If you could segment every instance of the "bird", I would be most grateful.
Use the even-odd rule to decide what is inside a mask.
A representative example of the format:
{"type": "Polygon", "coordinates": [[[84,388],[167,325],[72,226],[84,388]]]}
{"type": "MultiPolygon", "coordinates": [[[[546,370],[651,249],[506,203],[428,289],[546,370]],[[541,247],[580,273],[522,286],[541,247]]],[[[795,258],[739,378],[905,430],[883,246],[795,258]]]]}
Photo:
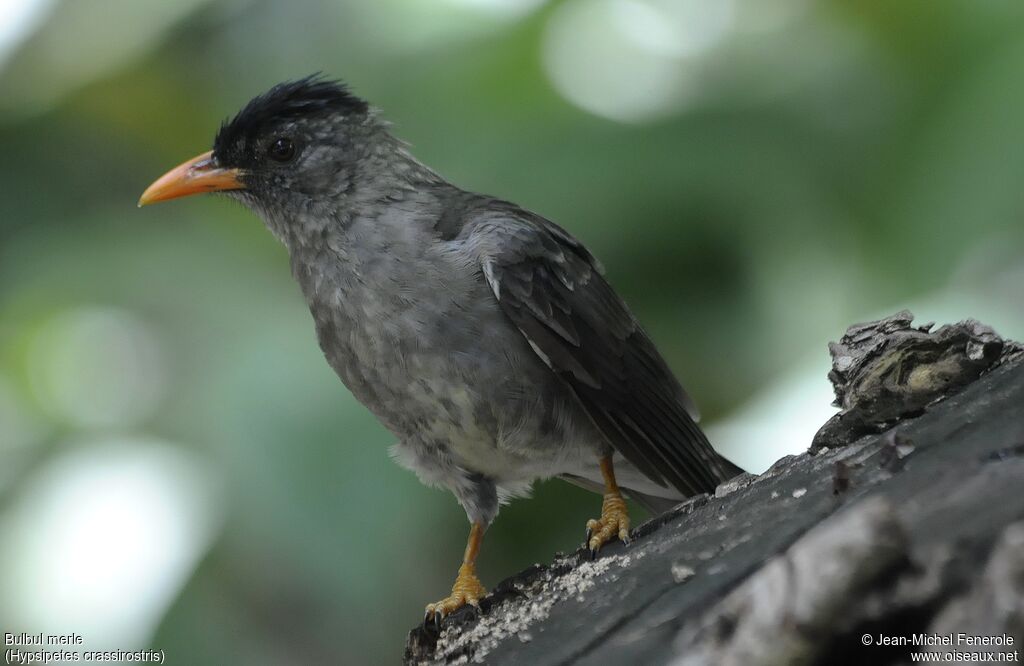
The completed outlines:
{"type": "Polygon", "coordinates": [[[716,452],[698,425],[698,410],[634,315],[606,279],[601,264],[575,236],[548,219],[508,201],[459,188],[416,159],[380,111],[339,81],[317,74],[279,83],[251,100],[216,132],[212,149],[170,170],[144,190],[138,206],[200,193],[218,193],[238,201],[255,213],[287,250],[292,273],[311,312],[318,341],[326,360],[350,391],[398,440],[389,453],[426,484],[450,490],[467,513],[471,532],[450,595],[425,607],[424,620],[437,623],[465,605],[477,607],[487,592],[476,573],[476,561],[485,532],[507,500],[527,495],[535,481],[558,477],[603,495],[599,517],[586,522],[585,547],[592,557],[615,538],[628,545],[631,525],[626,496],[656,514],[693,495],[708,493],[743,470],[716,452]]]}

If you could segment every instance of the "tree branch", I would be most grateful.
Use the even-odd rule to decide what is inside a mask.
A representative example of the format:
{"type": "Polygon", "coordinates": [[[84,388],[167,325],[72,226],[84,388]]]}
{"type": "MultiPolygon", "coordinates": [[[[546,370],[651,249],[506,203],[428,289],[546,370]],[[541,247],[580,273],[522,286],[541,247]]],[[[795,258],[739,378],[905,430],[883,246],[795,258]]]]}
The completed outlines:
{"type": "MultiPolygon", "coordinates": [[[[446,619],[439,635],[420,626],[409,634],[406,663],[455,664],[679,663],[687,665],[908,663],[911,646],[862,645],[862,636],[909,636],[919,634],[1008,635],[1015,644],[984,649],[1020,652],[1024,631],[1024,369],[1020,345],[1001,340],[991,329],[971,320],[930,332],[930,327],[913,328],[907,312],[877,322],[851,327],[839,343],[832,343],[834,386],[842,411],[817,434],[812,452],[783,458],[761,476],[743,475],[719,487],[714,496],[697,496],[636,529],[632,546],[607,546],[596,561],[587,561],[583,549],[505,580],[483,602],[479,618],[469,608],[446,619]]],[[[963,645],[942,650],[978,649],[963,645]]]]}

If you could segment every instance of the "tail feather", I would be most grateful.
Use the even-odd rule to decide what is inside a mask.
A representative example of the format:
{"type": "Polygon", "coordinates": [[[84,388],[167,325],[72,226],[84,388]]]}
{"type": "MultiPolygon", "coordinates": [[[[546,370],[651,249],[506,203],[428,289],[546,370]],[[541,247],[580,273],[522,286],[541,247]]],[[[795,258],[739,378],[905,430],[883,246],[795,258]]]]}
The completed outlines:
{"type": "MultiPolygon", "coordinates": [[[[669,510],[682,501],[682,498],[666,498],[639,492],[623,486],[622,491],[628,498],[633,500],[646,510],[652,516],[657,516],[669,510]]],[[[591,492],[602,494],[605,488],[602,484],[586,478],[571,474],[562,474],[559,478],[591,492]]]]}
{"type": "Polygon", "coordinates": [[[746,471],[719,454],[717,456],[718,467],[721,469],[718,470],[719,483],[726,481],[746,472],[746,471]]]}
{"type": "MultiPolygon", "coordinates": [[[[630,487],[629,474],[620,479],[619,484],[625,494],[639,504],[653,516],[663,513],[680,503],[686,496],[668,497],[656,495],[649,492],[641,492],[630,487]]],[[[719,483],[724,482],[740,474],[746,473],[744,470],[719,454],[712,467],[719,483]]],[[[561,479],[592,492],[599,494],[604,493],[604,484],[597,479],[575,474],[566,473],[559,475],[561,479]]],[[[637,484],[641,481],[643,477],[631,479],[637,484]]],[[[665,489],[669,493],[675,493],[674,489],[665,489]]],[[[654,485],[652,481],[649,486],[654,485]]]]}

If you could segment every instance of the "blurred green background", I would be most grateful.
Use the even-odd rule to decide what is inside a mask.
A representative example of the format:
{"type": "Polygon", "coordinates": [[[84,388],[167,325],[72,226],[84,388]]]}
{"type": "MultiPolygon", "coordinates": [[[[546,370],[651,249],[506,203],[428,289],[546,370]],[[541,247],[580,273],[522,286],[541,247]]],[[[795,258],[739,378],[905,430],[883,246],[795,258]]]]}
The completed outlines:
{"type": "MultiPolygon", "coordinates": [[[[200,197],[137,211],[137,196],[162,171],[209,147],[218,122],[277,81],[324,70],[382,108],[421,159],[463,187],[512,199],[557,221],[587,242],[701,406],[712,441],[737,462],[757,472],[781,455],[802,450],[830,412],[826,345],[850,324],[910,306],[923,322],[978,317],[1009,337],[1023,338],[1024,4],[1017,0],[835,0],[478,0],[252,1],[0,0],[0,612],[0,632],[79,632],[89,647],[162,647],[172,664],[394,664],[425,603],[447,594],[469,525],[451,495],[424,487],[386,457],[392,437],[353,400],[322,359],[284,252],[251,214],[224,200],[200,197]]],[[[480,569],[487,585],[582,541],[584,521],[600,509],[597,497],[556,481],[537,485],[535,499],[506,506],[485,540],[480,569]]]]}

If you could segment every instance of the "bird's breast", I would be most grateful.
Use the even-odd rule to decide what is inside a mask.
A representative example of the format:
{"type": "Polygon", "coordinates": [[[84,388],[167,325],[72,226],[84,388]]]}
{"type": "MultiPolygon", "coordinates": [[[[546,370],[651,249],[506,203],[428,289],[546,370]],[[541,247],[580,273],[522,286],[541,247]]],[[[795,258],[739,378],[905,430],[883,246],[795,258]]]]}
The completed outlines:
{"type": "Polygon", "coordinates": [[[505,317],[482,277],[465,262],[443,256],[398,255],[392,252],[347,263],[325,260],[293,266],[315,321],[318,340],[329,363],[357,399],[403,442],[417,442],[455,460],[461,467],[498,477],[542,477],[542,472],[557,473],[556,457],[573,457],[580,447],[594,445],[595,437],[580,420],[577,407],[563,385],[538,358],[519,331],[505,317]]]}
{"type": "Polygon", "coordinates": [[[455,412],[459,422],[469,424],[474,402],[466,387],[467,378],[500,369],[485,358],[480,339],[493,333],[495,318],[500,315],[495,304],[487,302],[488,293],[469,271],[461,270],[443,257],[398,252],[395,246],[370,256],[351,257],[351,249],[347,261],[329,257],[293,264],[293,270],[303,290],[315,322],[319,343],[332,367],[354,394],[390,427],[422,417],[427,410],[437,413],[439,403],[445,403],[444,413],[455,412]]]}

